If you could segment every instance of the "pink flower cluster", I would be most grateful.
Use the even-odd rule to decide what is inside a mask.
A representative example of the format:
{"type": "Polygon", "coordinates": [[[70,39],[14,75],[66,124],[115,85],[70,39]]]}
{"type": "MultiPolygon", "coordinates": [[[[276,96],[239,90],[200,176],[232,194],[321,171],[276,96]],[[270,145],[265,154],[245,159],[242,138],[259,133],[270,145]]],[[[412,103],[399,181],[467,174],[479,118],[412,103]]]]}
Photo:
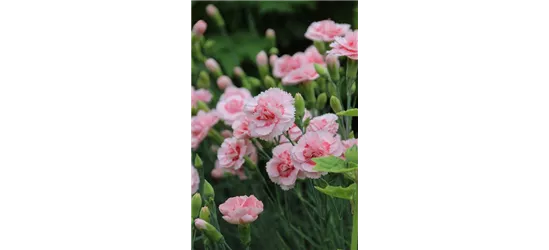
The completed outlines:
{"type": "Polygon", "coordinates": [[[303,52],[299,52],[293,55],[294,56],[285,55],[273,61],[273,74],[275,77],[282,78],[282,83],[285,85],[295,85],[304,82],[317,79],[319,76],[314,68],[314,63],[318,64],[325,65],[324,58],[314,46],[311,46],[303,52]]]}
{"type": "Polygon", "coordinates": [[[214,110],[209,112],[205,112],[200,109],[196,116],[192,117],[191,122],[191,143],[192,149],[197,149],[199,145],[204,139],[208,134],[210,130],[219,120],[217,112],[214,110]]]}
{"type": "Polygon", "coordinates": [[[192,107],[196,107],[197,102],[200,101],[207,103],[209,103],[210,102],[212,98],[212,94],[207,90],[203,89],[195,90],[194,87],[191,87],[191,99],[192,107]]]}
{"type": "Polygon", "coordinates": [[[358,30],[350,31],[346,33],[344,37],[336,37],[334,42],[329,45],[333,49],[329,51],[328,50],[328,54],[338,56],[345,56],[353,60],[358,60],[358,30]]]}

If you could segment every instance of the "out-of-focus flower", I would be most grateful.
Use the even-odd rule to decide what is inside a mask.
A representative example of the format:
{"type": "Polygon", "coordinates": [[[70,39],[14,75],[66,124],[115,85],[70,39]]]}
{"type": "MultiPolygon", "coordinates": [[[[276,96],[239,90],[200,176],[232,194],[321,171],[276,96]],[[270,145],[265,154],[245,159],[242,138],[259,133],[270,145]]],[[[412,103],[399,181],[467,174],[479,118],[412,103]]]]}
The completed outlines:
{"type": "Polygon", "coordinates": [[[230,86],[233,86],[232,80],[227,76],[223,75],[218,78],[216,83],[219,88],[219,89],[223,90],[230,86]]]}
{"type": "Polygon", "coordinates": [[[274,64],[275,66],[277,59],[278,61],[278,56],[276,55],[271,55],[269,58],[269,62],[272,68],[273,66],[274,68],[274,64]]]}
{"type": "Polygon", "coordinates": [[[330,42],[335,40],[336,37],[344,35],[350,28],[350,24],[338,24],[331,20],[322,20],[324,21],[313,22],[308,28],[305,34],[305,37],[311,40],[316,41],[330,42]]]}
{"type": "Polygon", "coordinates": [[[330,44],[331,50],[326,53],[337,56],[345,56],[353,60],[358,60],[358,30],[354,30],[356,31],[349,32],[343,37],[336,37],[334,42],[330,44]]]}
{"type": "Polygon", "coordinates": [[[307,61],[307,63],[314,63],[318,64],[325,65],[325,63],[323,57],[319,52],[316,47],[312,46],[311,46],[307,48],[304,53],[306,57],[307,61]]]}
{"type": "Polygon", "coordinates": [[[261,212],[263,212],[263,203],[259,200],[253,195],[248,196],[239,196],[230,198],[219,206],[219,210],[223,215],[223,219],[229,223],[234,224],[248,224],[256,220],[261,212]]]}
{"type": "Polygon", "coordinates": [[[256,58],[256,62],[258,66],[263,66],[267,65],[268,61],[268,59],[267,55],[265,51],[261,51],[257,54],[256,58]]]}
{"type": "Polygon", "coordinates": [[[270,139],[280,135],[289,129],[293,124],[295,119],[294,116],[295,114],[294,99],[289,93],[277,88],[272,88],[261,93],[246,103],[244,110],[250,124],[248,124],[251,137],[256,137],[270,139]]]}
{"type": "Polygon", "coordinates": [[[209,103],[210,102],[212,98],[212,94],[207,90],[205,89],[201,89],[195,90],[194,87],[191,87],[191,101],[192,107],[196,107],[197,102],[200,101],[207,103],[209,103]]]}
{"type": "Polygon", "coordinates": [[[192,168],[191,172],[192,170],[191,177],[192,177],[191,186],[192,194],[196,193],[198,191],[200,182],[200,178],[198,174],[198,172],[194,166],[191,166],[192,168]]]}
{"type": "Polygon", "coordinates": [[[193,26],[192,30],[194,34],[200,36],[204,34],[207,28],[207,23],[205,21],[201,20],[198,20],[193,26]]]}
{"type": "Polygon", "coordinates": [[[317,157],[328,156],[328,155],[339,156],[343,153],[343,146],[340,139],[340,136],[325,131],[311,132],[307,131],[307,133],[302,136],[297,144],[292,148],[292,160],[295,167],[304,172],[307,177],[315,179],[321,177],[322,173],[312,169],[317,164],[312,159],[317,157]]]}
{"type": "Polygon", "coordinates": [[[250,136],[249,125],[248,127],[249,122],[247,117],[243,117],[243,118],[235,120],[233,124],[232,125],[233,132],[233,136],[239,139],[248,139],[250,136]]]}
{"type": "Polygon", "coordinates": [[[319,76],[313,64],[308,64],[304,66],[303,66],[299,69],[291,72],[282,79],[282,84],[285,85],[295,85],[300,83],[317,79],[319,76]]]}
{"type": "Polygon", "coordinates": [[[220,71],[220,67],[216,60],[212,58],[208,58],[205,62],[205,65],[210,72],[214,73],[218,73],[220,71]]]}
{"type": "Polygon", "coordinates": [[[274,64],[273,69],[273,75],[278,78],[282,78],[291,73],[291,72],[300,68],[307,63],[307,59],[304,53],[302,53],[298,52],[292,56],[286,55],[284,55],[277,60],[274,64]]]}
{"type": "Polygon", "coordinates": [[[201,110],[197,114],[196,116],[192,117],[191,124],[191,136],[192,134],[191,140],[192,148],[195,150],[204,139],[207,135],[210,129],[217,123],[219,119],[215,111],[215,110],[208,112],[207,113],[201,110]]]}
{"type": "Polygon", "coordinates": [[[224,94],[221,95],[220,100],[225,100],[230,97],[236,95],[237,95],[244,99],[245,100],[253,98],[249,90],[245,88],[239,88],[232,86],[225,88],[224,94]]]}
{"type": "Polygon", "coordinates": [[[216,110],[218,111],[220,118],[224,120],[225,124],[231,126],[233,123],[235,121],[242,118],[245,115],[243,111],[246,100],[240,95],[232,95],[227,98],[225,98],[217,103],[216,110]]]}

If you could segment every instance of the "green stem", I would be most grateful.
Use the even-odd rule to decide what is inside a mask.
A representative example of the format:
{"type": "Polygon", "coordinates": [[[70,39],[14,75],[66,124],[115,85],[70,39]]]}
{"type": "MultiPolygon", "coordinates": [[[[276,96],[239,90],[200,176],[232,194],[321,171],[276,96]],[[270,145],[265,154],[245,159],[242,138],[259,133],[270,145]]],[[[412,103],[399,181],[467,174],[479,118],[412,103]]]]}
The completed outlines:
{"type": "Polygon", "coordinates": [[[217,144],[221,145],[223,143],[224,139],[224,137],[219,134],[219,132],[214,129],[210,129],[210,131],[208,133],[208,137],[214,140],[217,144]]]}
{"type": "Polygon", "coordinates": [[[357,190],[354,195],[353,204],[353,226],[352,237],[351,250],[357,250],[358,248],[358,190],[357,190]]]}

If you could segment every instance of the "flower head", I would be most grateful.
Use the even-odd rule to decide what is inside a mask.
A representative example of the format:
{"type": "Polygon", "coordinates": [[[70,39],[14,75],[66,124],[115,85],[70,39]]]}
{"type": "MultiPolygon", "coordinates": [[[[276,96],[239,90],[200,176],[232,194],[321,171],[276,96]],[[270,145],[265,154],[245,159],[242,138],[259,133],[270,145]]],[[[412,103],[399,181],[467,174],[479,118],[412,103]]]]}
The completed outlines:
{"type": "Polygon", "coordinates": [[[267,162],[266,166],[266,170],[270,178],[273,182],[278,184],[284,190],[288,190],[294,187],[299,171],[294,165],[291,158],[291,153],[293,146],[289,143],[284,143],[277,146],[273,149],[273,158],[267,162]]]}
{"type": "Polygon", "coordinates": [[[242,118],[244,115],[243,111],[246,100],[240,95],[232,95],[227,98],[225,98],[217,103],[216,110],[218,111],[220,118],[224,120],[227,125],[231,126],[233,123],[235,121],[242,118]]]}
{"type": "Polygon", "coordinates": [[[219,89],[223,90],[230,86],[233,86],[232,80],[227,76],[223,75],[218,78],[216,82],[219,89]]]}
{"type": "Polygon", "coordinates": [[[315,63],[318,64],[325,65],[325,63],[323,57],[319,52],[315,46],[311,46],[306,49],[304,54],[305,54],[307,62],[307,63],[311,64],[315,63]]]}
{"type": "Polygon", "coordinates": [[[248,127],[249,122],[247,117],[243,117],[240,119],[238,119],[233,122],[232,126],[233,132],[233,136],[239,139],[248,139],[250,136],[249,125],[248,127]]]}
{"type": "Polygon", "coordinates": [[[328,155],[339,156],[343,153],[343,146],[340,139],[340,136],[324,131],[311,132],[307,131],[307,133],[302,136],[296,145],[292,148],[292,160],[295,167],[304,172],[307,177],[312,178],[320,178],[322,173],[312,169],[317,164],[312,159],[317,157],[328,156],[328,155]]]}
{"type": "Polygon", "coordinates": [[[212,95],[209,91],[205,89],[201,89],[195,90],[194,87],[191,87],[191,101],[192,107],[196,107],[197,102],[200,101],[207,103],[211,101],[212,97],[212,95]]]}
{"type": "Polygon", "coordinates": [[[322,20],[324,21],[313,22],[308,28],[305,34],[305,37],[311,40],[315,41],[332,42],[335,38],[335,37],[344,35],[350,28],[350,24],[338,24],[331,20],[322,20]]]}
{"type": "Polygon", "coordinates": [[[219,205],[219,210],[223,215],[223,219],[229,223],[234,224],[248,224],[256,220],[258,216],[263,210],[263,203],[259,200],[253,195],[248,196],[239,196],[230,198],[226,200],[223,204],[219,205]]]}
{"type": "Polygon", "coordinates": [[[194,34],[199,35],[203,35],[205,32],[207,28],[207,23],[205,21],[201,20],[198,20],[193,26],[192,30],[194,34]]]}
{"type": "Polygon", "coordinates": [[[307,63],[307,58],[304,53],[297,53],[292,56],[286,55],[284,55],[277,59],[273,66],[273,75],[278,78],[282,78],[289,74],[291,72],[300,68],[307,63]]]}
{"type": "Polygon", "coordinates": [[[326,131],[332,134],[336,134],[338,130],[339,126],[337,122],[338,117],[334,114],[329,113],[321,116],[318,116],[311,119],[307,128],[307,132],[326,131]]]}
{"type": "Polygon", "coordinates": [[[280,135],[291,127],[295,120],[294,113],[295,115],[294,99],[291,94],[277,88],[271,88],[261,93],[246,103],[244,110],[250,124],[248,124],[251,137],[257,137],[269,139],[280,135]]]}
{"type": "Polygon", "coordinates": [[[353,31],[349,31],[344,37],[336,37],[335,41],[329,45],[333,49],[329,51],[328,50],[328,54],[339,56],[345,56],[353,60],[358,60],[358,30],[353,31]]]}
{"type": "Polygon", "coordinates": [[[285,85],[296,85],[296,84],[300,83],[317,79],[319,76],[313,64],[307,64],[298,69],[291,72],[282,79],[282,84],[285,85]]]}
{"type": "Polygon", "coordinates": [[[250,141],[242,139],[238,139],[234,137],[230,138],[226,138],[219,149],[217,153],[218,158],[220,166],[224,168],[230,168],[236,170],[241,168],[245,161],[244,157],[247,156],[249,157],[257,154],[253,146],[250,141]]]}

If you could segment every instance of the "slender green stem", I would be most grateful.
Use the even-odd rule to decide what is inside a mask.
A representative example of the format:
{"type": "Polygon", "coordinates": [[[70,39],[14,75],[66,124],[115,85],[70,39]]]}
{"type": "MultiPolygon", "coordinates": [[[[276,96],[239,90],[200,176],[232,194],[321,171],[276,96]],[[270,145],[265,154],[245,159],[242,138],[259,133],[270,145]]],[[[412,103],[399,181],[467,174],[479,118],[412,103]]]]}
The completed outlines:
{"type": "Polygon", "coordinates": [[[283,134],[288,140],[292,145],[293,146],[295,146],[295,144],[292,140],[287,132],[283,133],[283,134]]]}
{"type": "Polygon", "coordinates": [[[352,237],[351,250],[357,250],[358,248],[358,195],[358,191],[356,191],[354,195],[353,204],[353,226],[352,237]]]}

